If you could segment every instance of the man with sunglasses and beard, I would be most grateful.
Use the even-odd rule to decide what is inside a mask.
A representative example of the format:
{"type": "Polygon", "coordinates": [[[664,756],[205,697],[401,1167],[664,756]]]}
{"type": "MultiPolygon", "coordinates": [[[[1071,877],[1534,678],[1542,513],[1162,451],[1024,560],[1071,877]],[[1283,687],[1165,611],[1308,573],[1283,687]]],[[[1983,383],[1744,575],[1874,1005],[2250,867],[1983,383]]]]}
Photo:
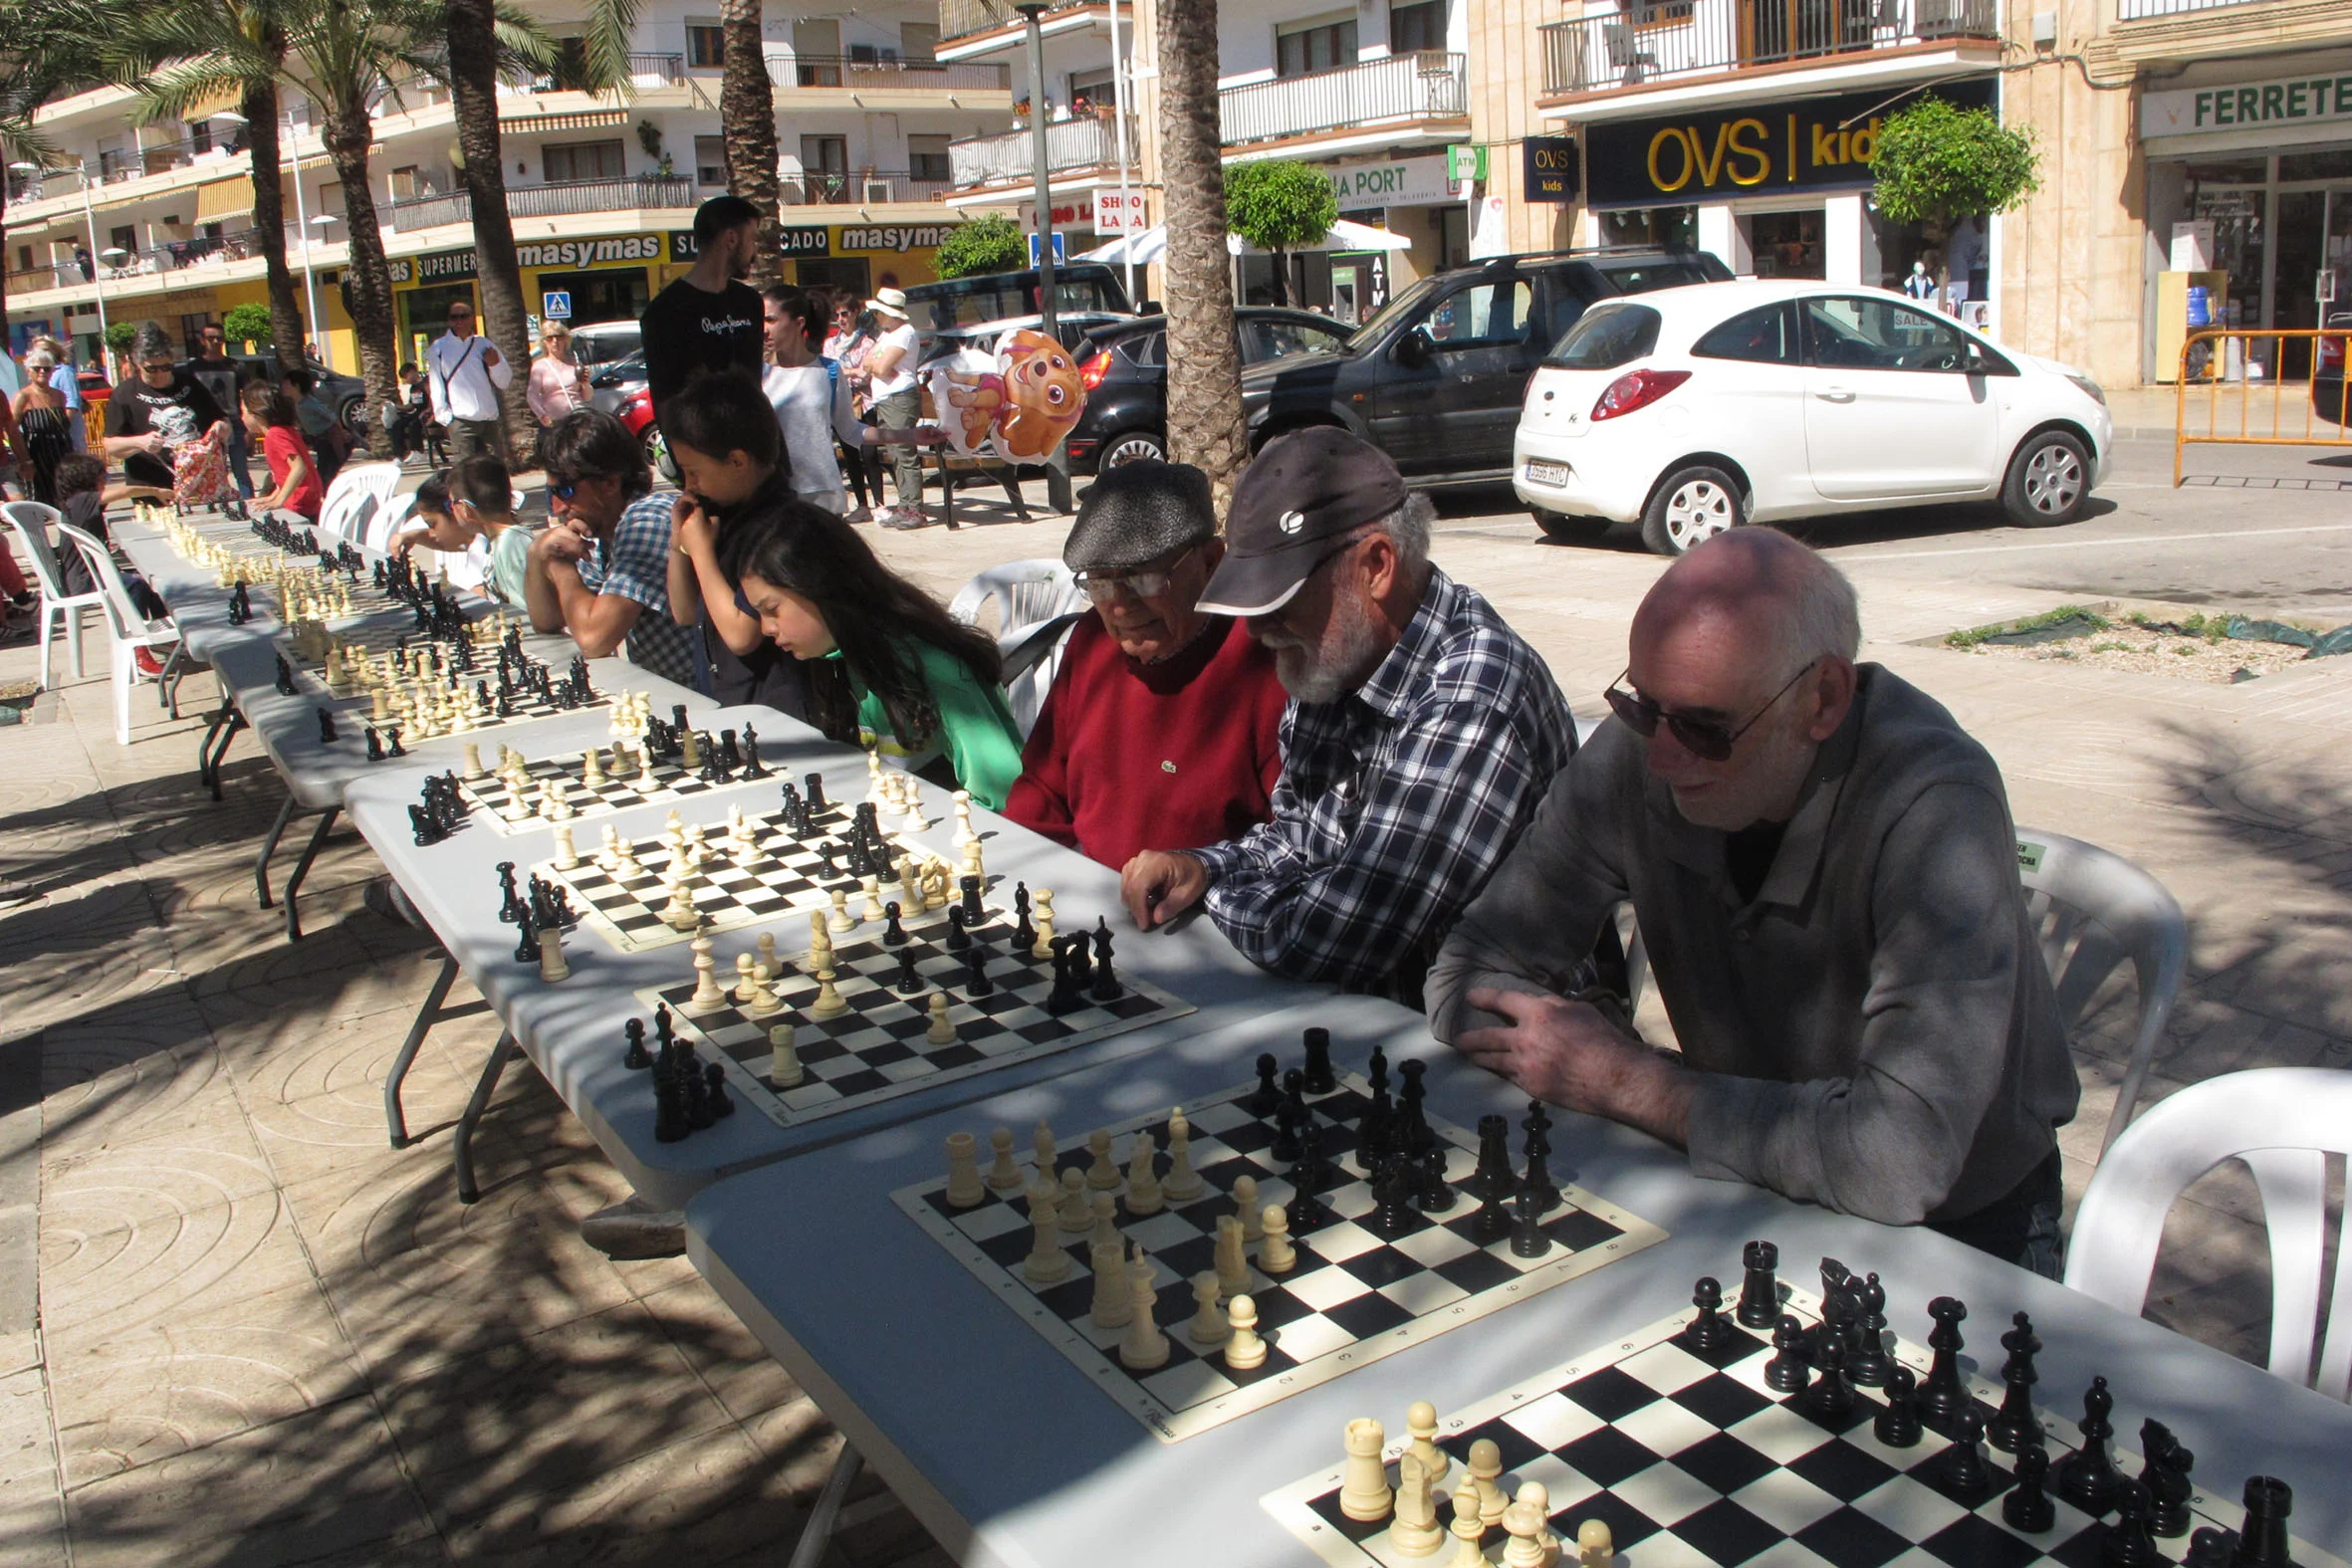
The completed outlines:
{"type": "Polygon", "coordinates": [[[1845,578],[1804,545],[1764,529],[1739,529],[1696,547],[1659,579],[1633,618],[1628,671],[1607,695],[1614,713],[1552,788],[1535,820],[1446,942],[1427,987],[1433,1032],[1541,1100],[1633,1125],[1687,1151],[1692,1170],[1888,1224],[1921,1224],[2056,1279],[2061,1168],[2053,1130],[2074,1115],[2079,1086],[2020,891],[2013,827],[1998,766],[1941,706],[1882,666],[1858,663],[1856,596],[1845,578]],[[1681,1053],[1656,1051],[1576,994],[1575,961],[1618,903],[1631,901],[1681,1053]]]}
{"type": "Polygon", "coordinates": [[[1448,930],[1529,821],[1576,745],[1567,707],[1544,665],[1484,598],[1429,563],[1430,502],[1409,492],[1389,457],[1345,431],[1317,426],[1273,439],[1237,482],[1228,521],[1228,548],[1196,608],[1246,618],[1290,698],[1279,728],[1284,773],[1271,797],[1272,820],[1234,839],[1187,851],[1142,850],[1122,868],[1122,900],[1138,927],[1149,931],[1199,902],[1244,956],[1285,979],[1326,982],[1419,1005],[1424,976],[1448,930]]]}

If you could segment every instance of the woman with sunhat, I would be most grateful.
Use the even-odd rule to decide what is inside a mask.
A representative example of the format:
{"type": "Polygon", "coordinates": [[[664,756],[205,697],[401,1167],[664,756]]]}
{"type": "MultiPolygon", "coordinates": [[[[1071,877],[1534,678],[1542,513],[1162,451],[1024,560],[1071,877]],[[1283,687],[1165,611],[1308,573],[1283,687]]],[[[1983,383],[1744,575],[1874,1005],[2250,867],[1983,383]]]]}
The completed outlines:
{"type": "MultiPolygon", "coordinates": [[[[875,317],[880,331],[875,344],[856,373],[865,379],[870,418],[885,430],[907,430],[920,423],[920,388],[916,367],[919,356],[919,336],[908,315],[906,297],[902,289],[883,287],[865,305],[875,317]]],[[[885,527],[907,529],[923,527],[921,463],[919,449],[912,445],[896,445],[893,452],[897,506],[876,511],[876,521],[885,527]]]]}

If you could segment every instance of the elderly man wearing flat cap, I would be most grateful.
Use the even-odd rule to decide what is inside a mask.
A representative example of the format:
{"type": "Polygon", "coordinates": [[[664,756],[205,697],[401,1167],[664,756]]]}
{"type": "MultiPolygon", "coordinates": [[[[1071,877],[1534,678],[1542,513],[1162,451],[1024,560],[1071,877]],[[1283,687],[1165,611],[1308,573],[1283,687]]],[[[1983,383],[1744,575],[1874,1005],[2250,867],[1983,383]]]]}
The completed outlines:
{"type": "Polygon", "coordinates": [[[1341,430],[1313,427],[1272,440],[1237,482],[1228,523],[1229,549],[1197,607],[1247,618],[1252,638],[1271,651],[1290,699],[1281,726],[1284,767],[1268,824],[1204,849],[1140,852],[1122,870],[1122,898],[1139,927],[1150,930],[1198,902],[1244,955],[1284,978],[1329,982],[1419,1005],[1424,975],[1450,928],[1535,812],[1576,744],[1568,709],[1543,663],[1484,598],[1429,563],[1430,502],[1410,492],[1388,456],[1341,430]]]}
{"type": "Polygon", "coordinates": [[[1110,469],[1083,496],[1062,557],[1094,605],[1072,630],[1052,689],[1024,749],[1022,774],[1003,808],[1007,817],[1116,869],[1153,844],[1187,848],[1237,836],[1268,819],[1281,761],[1278,733],[1286,699],[1272,655],[1228,616],[1204,612],[1196,604],[1223,556],[1206,475],[1192,466],[1145,461],[1110,469]]]}

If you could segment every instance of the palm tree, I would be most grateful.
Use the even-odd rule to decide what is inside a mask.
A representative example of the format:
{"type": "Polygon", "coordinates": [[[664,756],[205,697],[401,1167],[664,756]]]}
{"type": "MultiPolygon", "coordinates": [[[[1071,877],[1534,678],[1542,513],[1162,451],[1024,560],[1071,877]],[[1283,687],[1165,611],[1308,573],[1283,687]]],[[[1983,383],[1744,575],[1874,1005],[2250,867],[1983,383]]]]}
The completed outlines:
{"type": "Polygon", "coordinates": [[[1166,406],[1171,458],[1198,466],[1209,475],[1221,516],[1248,451],[1239,382],[1239,362],[1229,260],[1219,114],[1217,45],[1218,21],[1216,0],[1185,0],[1157,5],[1161,170],[1167,247],[1164,260],[1167,330],[1166,406]]]}
{"type": "Polygon", "coordinates": [[[779,160],[772,88],[762,45],[762,0],[721,0],[722,86],[720,109],[729,191],[751,200],[761,211],[760,245],[749,276],[755,287],[781,280],[781,241],[779,160]]]}
{"type": "MultiPolygon", "coordinates": [[[[494,0],[443,0],[442,23],[447,49],[447,76],[463,161],[461,174],[469,194],[484,332],[501,355],[520,372],[529,365],[528,306],[524,296],[505,183],[496,92],[502,67],[518,63],[552,69],[558,59],[553,43],[529,19],[501,8],[494,0]]],[[[629,78],[627,55],[634,0],[589,0],[581,52],[565,85],[589,90],[626,89],[629,78]]],[[[533,451],[535,421],[525,397],[518,392],[503,399],[505,432],[512,453],[525,456],[533,451]]]]}

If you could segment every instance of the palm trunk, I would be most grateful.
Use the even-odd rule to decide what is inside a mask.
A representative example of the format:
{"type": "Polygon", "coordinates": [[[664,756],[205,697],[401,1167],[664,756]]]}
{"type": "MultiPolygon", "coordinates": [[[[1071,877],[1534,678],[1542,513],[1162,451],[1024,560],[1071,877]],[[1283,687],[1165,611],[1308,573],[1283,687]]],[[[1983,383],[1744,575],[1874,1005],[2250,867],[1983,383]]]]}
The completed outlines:
{"type": "Polygon", "coordinates": [[[1228,251],[1218,99],[1218,15],[1215,0],[1177,0],[1157,6],[1161,154],[1167,248],[1164,263],[1167,329],[1166,406],[1171,459],[1200,466],[1210,478],[1221,517],[1247,453],[1228,251]]]}
{"type": "MultiPolygon", "coordinates": [[[[278,92],[274,77],[249,83],[242,96],[239,111],[246,118],[254,192],[253,218],[263,256],[275,352],[281,375],[301,365],[305,333],[296,288],[288,260],[284,218],[278,92]]],[[[324,324],[315,324],[324,353],[324,324]]]]}
{"type": "Polygon", "coordinates": [[[389,459],[392,445],[380,411],[398,404],[394,326],[388,270],[370,186],[367,153],[371,138],[370,118],[363,105],[331,108],[324,128],[326,145],[343,185],[350,252],[350,306],[357,340],[367,415],[363,422],[371,456],[389,459]]]}
{"type": "Polygon", "coordinates": [[[761,43],[762,0],[720,0],[723,69],[720,111],[730,193],[749,198],[760,210],[760,246],[748,276],[754,287],[781,281],[781,244],[779,158],[772,88],[761,43]]]}
{"type": "Polygon", "coordinates": [[[453,110],[464,160],[463,179],[469,193],[484,333],[517,375],[517,382],[502,399],[503,423],[510,453],[526,460],[535,452],[536,423],[525,392],[531,359],[525,301],[504,178],[496,97],[497,49],[491,0],[445,0],[444,8],[453,110]]]}

